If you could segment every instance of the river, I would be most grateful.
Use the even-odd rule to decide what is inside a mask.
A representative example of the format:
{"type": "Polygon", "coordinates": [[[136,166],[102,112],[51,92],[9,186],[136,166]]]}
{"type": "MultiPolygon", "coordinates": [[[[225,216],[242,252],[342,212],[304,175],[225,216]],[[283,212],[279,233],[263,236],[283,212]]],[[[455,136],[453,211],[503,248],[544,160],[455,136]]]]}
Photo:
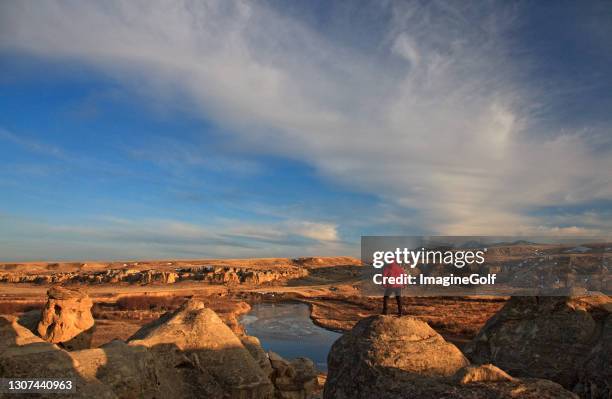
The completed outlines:
{"type": "Polygon", "coordinates": [[[240,321],[245,328],[248,334],[259,338],[264,349],[273,351],[287,359],[292,359],[298,357],[307,357],[313,360],[317,368],[323,371],[327,371],[327,355],[332,345],[342,334],[330,331],[315,325],[309,317],[310,313],[308,305],[301,303],[287,302],[285,303],[266,303],[254,304],[250,312],[240,318],[240,321]]]}

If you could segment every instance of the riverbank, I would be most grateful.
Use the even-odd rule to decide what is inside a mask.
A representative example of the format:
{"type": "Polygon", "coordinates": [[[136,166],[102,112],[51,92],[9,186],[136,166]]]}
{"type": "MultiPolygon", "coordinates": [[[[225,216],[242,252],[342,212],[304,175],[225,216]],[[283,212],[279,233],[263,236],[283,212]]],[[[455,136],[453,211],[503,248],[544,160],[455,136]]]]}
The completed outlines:
{"type": "MultiPolygon", "coordinates": [[[[236,318],[248,312],[253,304],[265,302],[269,303],[300,302],[308,305],[310,312],[309,316],[316,325],[331,331],[348,331],[362,318],[381,313],[381,299],[360,297],[350,282],[342,284],[324,284],[293,286],[271,286],[267,287],[212,285],[190,282],[183,282],[170,285],[89,285],[87,289],[94,302],[94,313],[99,325],[94,341],[101,344],[113,338],[124,339],[142,325],[177,307],[186,298],[197,298],[203,301],[216,312],[238,333],[242,327],[236,318]]],[[[493,297],[404,297],[404,313],[425,321],[448,340],[460,346],[472,338],[490,317],[501,308],[507,298],[493,297]]],[[[47,286],[24,284],[2,284],[0,299],[0,313],[13,314],[40,307],[46,296],[47,286]]]]}

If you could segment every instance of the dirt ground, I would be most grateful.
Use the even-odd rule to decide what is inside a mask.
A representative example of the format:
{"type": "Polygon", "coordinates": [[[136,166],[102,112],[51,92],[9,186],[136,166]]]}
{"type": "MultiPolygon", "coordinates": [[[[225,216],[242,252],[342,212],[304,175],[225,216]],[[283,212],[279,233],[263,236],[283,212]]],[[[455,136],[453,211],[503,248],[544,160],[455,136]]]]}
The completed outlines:
{"type": "MultiPolygon", "coordinates": [[[[41,262],[14,264],[0,264],[0,269],[7,273],[29,274],[82,273],[126,267],[147,270],[159,270],[170,271],[181,267],[207,265],[239,267],[257,270],[280,270],[291,267],[305,268],[308,272],[306,276],[257,285],[249,284],[210,283],[198,281],[180,281],[170,284],[155,282],[147,284],[132,284],[123,282],[115,284],[80,284],[94,300],[93,313],[96,323],[93,345],[98,346],[114,339],[126,339],[143,325],[159,317],[164,313],[177,307],[188,298],[195,297],[202,300],[220,315],[233,330],[240,332],[242,328],[238,321],[239,316],[249,311],[251,304],[265,301],[270,302],[299,301],[310,305],[312,322],[322,327],[337,331],[348,331],[359,319],[381,312],[382,298],[365,297],[361,295],[357,284],[360,267],[359,261],[353,258],[337,257],[333,258],[303,258],[295,259],[279,258],[228,260],[109,262],[67,262],[59,263],[41,262]]],[[[507,298],[502,297],[403,297],[404,314],[417,317],[427,322],[447,339],[459,345],[473,338],[486,321],[502,307],[507,298]]],[[[0,283],[0,314],[17,314],[42,307],[46,300],[46,294],[49,284],[9,283],[0,283]]],[[[392,298],[389,310],[392,314],[396,311],[395,302],[392,298]]]]}
{"type": "MultiPolygon", "coordinates": [[[[94,301],[93,313],[97,323],[92,346],[98,346],[114,339],[126,339],[143,325],[159,317],[164,313],[177,307],[188,298],[195,297],[202,300],[220,315],[233,330],[238,332],[242,329],[237,320],[240,315],[249,312],[250,304],[262,302],[300,301],[310,305],[312,322],[322,327],[337,331],[346,331],[362,318],[381,312],[382,305],[381,298],[368,298],[357,296],[349,286],[335,284],[333,288],[322,284],[299,286],[246,287],[229,287],[222,285],[205,285],[194,283],[178,283],[173,285],[157,285],[135,286],[126,285],[90,286],[85,288],[94,301]]],[[[489,317],[499,310],[507,298],[483,297],[403,297],[404,313],[426,321],[447,339],[459,345],[473,338],[489,317]]],[[[48,287],[42,286],[26,286],[22,284],[1,284],[0,289],[0,314],[18,314],[29,310],[43,308],[48,287]]],[[[389,310],[392,314],[396,311],[395,302],[392,298],[389,310]]]]}

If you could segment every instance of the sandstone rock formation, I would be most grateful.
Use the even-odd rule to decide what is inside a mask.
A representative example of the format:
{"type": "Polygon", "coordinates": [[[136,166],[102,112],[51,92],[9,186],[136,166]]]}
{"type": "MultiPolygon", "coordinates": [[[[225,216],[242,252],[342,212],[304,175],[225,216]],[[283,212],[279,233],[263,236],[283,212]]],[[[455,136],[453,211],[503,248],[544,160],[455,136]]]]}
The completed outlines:
{"type": "Polygon", "coordinates": [[[59,349],[56,345],[48,343],[32,333],[32,331],[21,323],[19,318],[9,315],[0,317],[0,356],[5,355],[6,352],[21,347],[28,347],[33,344],[37,344],[36,347],[41,347],[55,349],[59,349]]]}
{"type": "Polygon", "coordinates": [[[126,267],[117,269],[97,270],[83,270],[67,272],[60,272],[46,271],[42,274],[25,274],[15,271],[0,273],[0,283],[64,284],[68,283],[91,284],[115,283],[146,284],[172,284],[178,281],[190,280],[218,284],[262,284],[288,280],[307,276],[309,272],[305,268],[293,266],[286,266],[281,269],[277,268],[266,270],[256,270],[246,267],[229,267],[191,266],[176,269],[176,271],[163,271],[151,269],[141,270],[126,267]]]}
{"type": "Polygon", "coordinates": [[[202,302],[193,299],[188,301],[176,311],[165,315],[137,331],[128,341],[130,346],[136,346],[145,347],[156,353],[165,355],[169,352],[180,351],[186,358],[189,363],[194,364],[213,377],[226,393],[235,398],[250,397],[264,398],[273,396],[273,387],[268,377],[239,339],[223,321],[210,309],[206,308],[202,302]]]}
{"type": "Polygon", "coordinates": [[[590,297],[514,297],[492,318],[485,325],[474,340],[466,346],[465,353],[474,363],[493,363],[513,375],[520,377],[534,377],[550,379],[577,393],[583,398],[609,398],[612,394],[612,299],[606,296],[594,296],[590,297]]]}
{"type": "Polygon", "coordinates": [[[287,361],[277,354],[270,351],[268,355],[273,371],[271,378],[277,390],[277,398],[282,399],[307,399],[311,397],[311,394],[317,383],[317,372],[312,361],[306,358],[298,358],[291,361],[287,361]]]}
{"type": "MultiPolygon", "coordinates": [[[[32,324],[31,315],[22,320],[9,316],[0,318],[0,376],[10,378],[37,377],[68,377],[77,383],[77,392],[71,397],[134,398],[158,398],[162,397],[183,398],[271,399],[276,398],[307,399],[316,378],[313,362],[302,358],[289,362],[277,356],[272,363],[255,337],[238,337],[212,310],[205,308],[201,301],[190,300],[178,309],[145,326],[131,337],[127,343],[116,340],[95,349],[67,351],[59,346],[39,338],[22,324],[32,324]],[[277,385],[272,385],[271,378],[277,385]]],[[[54,301],[70,301],[84,298],[78,294],[56,289],[49,293],[54,301]]]]}
{"type": "MultiPolygon", "coordinates": [[[[76,370],[88,381],[97,381],[119,398],[235,398],[241,396],[231,395],[219,385],[218,381],[201,366],[197,357],[187,355],[178,350],[156,351],[141,346],[131,346],[121,341],[117,340],[96,349],[69,352],[77,365],[76,370]]],[[[270,397],[253,395],[252,398],[257,399],[270,397]]]]}
{"type": "MultiPolygon", "coordinates": [[[[434,330],[428,324],[411,317],[369,317],[358,323],[351,332],[344,335],[335,343],[332,350],[337,355],[328,357],[328,366],[330,370],[342,366],[335,361],[345,361],[347,357],[360,356],[352,359],[365,363],[375,363],[380,367],[386,367],[400,369],[406,373],[411,373],[417,376],[451,376],[461,368],[470,363],[457,347],[446,341],[434,330]],[[341,351],[348,351],[344,355],[341,351]]],[[[333,378],[329,373],[328,381],[333,378]]]]}
{"type": "Polygon", "coordinates": [[[270,359],[268,358],[268,354],[264,351],[258,338],[253,336],[244,335],[240,337],[242,343],[249,352],[254,359],[267,377],[270,378],[272,377],[273,370],[270,359]]]}
{"type": "MultiPolygon", "coordinates": [[[[78,391],[66,397],[81,398],[103,398],[113,399],[118,397],[109,388],[96,379],[87,379],[82,376],[78,369],[81,365],[72,357],[73,352],[67,352],[56,345],[45,341],[33,334],[31,330],[23,326],[17,318],[12,316],[0,316],[0,375],[4,378],[61,378],[73,380],[78,391]]],[[[15,394],[0,393],[0,398],[13,398],[15,394]]],[[[48,394],[40,397],[56,397],[58,394],[48,394]]]]}
{"type": "Polygon", "coordinates": [[[357,399],[361,398],[394,399],[410,397],[435,398],[445,397],[462,398],[577,398],[574,394],[564,389],[559,385],[550,381],[534,379],[518,380],[504,374],[502,370],[492,367],[482,369],[470,367],[468,361],[455,346],[447,342],[425,323],[411,317],[373,316],[362,320],[349,332],[343,335],[333,346],[328,357],[328,375],[324,390],[324,399],[357,399]]]}
{"type": "Polygon", "coordinates": [[[471,365],[464,367],[455,373],[452,378],[452,381],[463,385],[475,382],[509,381],[515,381],[515,379],[505,372],[492,364],[486,364],[478,366],[471,365]]]}
{"type": "MultiPolygon", "coordinates": [[[[301,357],[289,362],[277,355],[265,353],[256,337],[238,336],[211,310],[204,307],[202,302],[191,299],[178,309],[143,327],[126,342],[115,340],[98,348],[68,351],[35,335],[32,330],[39,318],[33,311],[19,319],[11,316],[0,317],[0,376],[8,378],[47,377],[72,379],[77,384],[77,391],[69,397],[84,398],[160,398],[279,399],[308,399],[317,381],[317,374],[312,361],[301,357]]],[[[82,292],[57,288],[49,291],[50,303],[44,310],[54,310],[59,303],[58,313],[77,308],[74,302],[87,303],[82,292]]]]}
{"type": "Polygon", "coordinates": [[[77,288],[69,288],[58,286],[54,286],[47,291],[48,300],[42,312],[40,320],[37,327],[38,334],[45,340],[52,343],[64,343],[65,346],[71,349],[82,349],[88,347],[91,340],[92,329],[94,326],[94,320],[91,311],[93,303],[89,296],[81,290],[77,288]]]}

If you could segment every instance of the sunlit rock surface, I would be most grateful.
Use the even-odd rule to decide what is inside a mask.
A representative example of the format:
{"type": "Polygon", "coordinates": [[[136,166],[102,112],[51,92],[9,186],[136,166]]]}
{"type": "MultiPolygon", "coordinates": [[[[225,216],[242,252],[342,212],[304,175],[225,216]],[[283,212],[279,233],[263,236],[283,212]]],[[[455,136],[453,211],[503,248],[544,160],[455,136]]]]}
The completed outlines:
{"type": "Polygon", "coordinates": [[[458,348],[447,342],[425,323],[411,317],[373,316],[364,319],[334,344],[329,355],[329,370],[324,392],[324,399],[395,399],[416,397],[423,398],[439,398],[443,397],[464,398],[574,398],[578,397],[552,381],[533,379],[513,379],[502,371],[492,367],[485,370],[474,369],[458,348]]]}

